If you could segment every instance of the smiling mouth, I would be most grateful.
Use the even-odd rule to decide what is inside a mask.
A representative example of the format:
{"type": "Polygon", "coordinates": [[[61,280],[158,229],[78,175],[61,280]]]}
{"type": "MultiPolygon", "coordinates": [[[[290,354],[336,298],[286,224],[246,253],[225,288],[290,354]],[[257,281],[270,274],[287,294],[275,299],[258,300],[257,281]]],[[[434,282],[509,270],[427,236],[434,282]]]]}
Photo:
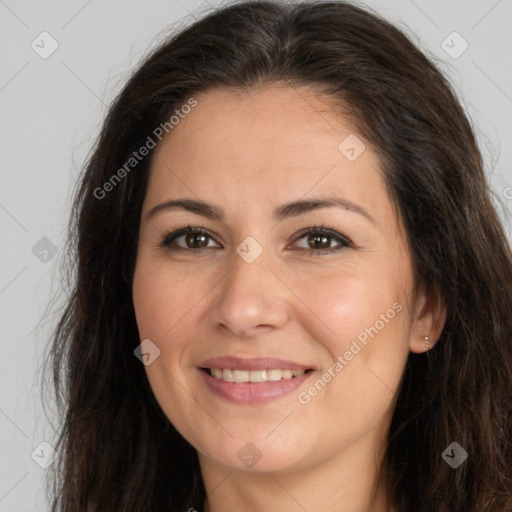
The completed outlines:
{"type": "Polygon", "coordinates": [[[217,380],[234,383],[251,383],[274,382],[285,380],[290,380],[312,371],[311,369],[305,370],[273,369],[255,370],[244,370],[220,368],[200,368],[204,371],[217,380]]]}

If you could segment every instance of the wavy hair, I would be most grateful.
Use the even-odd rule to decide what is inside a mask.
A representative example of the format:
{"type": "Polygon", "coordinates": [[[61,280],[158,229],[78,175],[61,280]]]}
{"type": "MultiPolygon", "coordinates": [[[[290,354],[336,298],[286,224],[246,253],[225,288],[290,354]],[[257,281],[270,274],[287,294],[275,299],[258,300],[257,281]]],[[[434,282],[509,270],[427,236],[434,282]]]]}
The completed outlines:
{"type": "Polygon", "coordinates": [[[426,354],[409,354],[392,420],[384,462],[388,493],[396,512],[512,512],[512,254],[488,185],[474,131],[451,86],[432,59],[401,30],[369,9],[344,1],[290,3],[274,1],[251,1],[224,6],[172,34],[142,61],[113,102],[75,189],[68,235],[70,293],[52,338],[47,362],[61,419],[57,446],[58,458],[48,471],[53,512],[148,511],[182,511],[203,505],[205,491],[195,450],[173,427],[153,396],[142,364],[133,354],[140,342],[132,299],[132,285],[141,209],[148,182],[152,152],[102,196],[98,192],[163,123],[195,93],[219,86],[245,91],[275,84],[310,85],[348,107],[356,127],[381,157],[383,180],[405,225],[417,282],[428,284],[447,307],[447,320],[439,342],[426,354]],[[443,459],[441,453],[455,440],[468,452],[468,460],[454,470],[443,459]]]}

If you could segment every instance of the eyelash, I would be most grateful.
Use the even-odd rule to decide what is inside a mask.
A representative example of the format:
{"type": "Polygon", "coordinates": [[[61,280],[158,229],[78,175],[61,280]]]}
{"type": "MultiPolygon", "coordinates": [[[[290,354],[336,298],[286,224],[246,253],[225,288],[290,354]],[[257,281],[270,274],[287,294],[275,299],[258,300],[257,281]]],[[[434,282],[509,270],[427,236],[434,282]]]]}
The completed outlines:
{"type": "MultiPolygon", "coordinates": [[[[302,249],[304,248],[295,249],[302,253],[306,253],[311,256],[320,256],[325,254],[329,254],[337,252],[347,248],[353,248],[354,244],[350,240],[333,229],[324,225],[316,226],[303,230],[295,240],[295,242],[308,235],[314,234],[327,236],[340,242],[339,246],[326,249],[302,249]]],[[[171,233],[167,233],[163,236],[159,245],[167,250],[178,251],[185,251],[199,253],[210,247],[205,247],[197,249],[179,247],[171,248],[170,245],[175,239],[183,235],[190,234],[200,234],[208,237],[213,240],[213,238],[203,226],[195,227],[188,225],[171,233]]]]}

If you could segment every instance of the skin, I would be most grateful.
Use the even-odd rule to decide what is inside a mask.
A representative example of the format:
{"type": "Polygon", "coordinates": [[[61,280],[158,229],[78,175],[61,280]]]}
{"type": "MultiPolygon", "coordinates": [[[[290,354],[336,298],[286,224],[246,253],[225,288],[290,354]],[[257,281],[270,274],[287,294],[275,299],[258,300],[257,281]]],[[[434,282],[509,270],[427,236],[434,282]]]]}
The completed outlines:
{"type": "MultiPolygon", "coordinates": [[[[159,406],[182,435],[197,449],[208,498],[194,508],[210,512],[315,510],[355,512],[388,512],[389,504],[379,471],[399,385],[409,353],[426,351],[424,337],[429,335],[431,348],[442,331],[447,314],[424,285],[414,286],[412,264],[404,229],[382,180],[378,156],[334,103],[308,87],[294,88],[275,85],[244,94],[220,87],[194,96],[199,104],[163,139],[153,155],[149,185],[143,207],[133,288],[133,300],[141,340],[150,339],[161,353],[145,370],[159,406]],[[235,404],[218,397],[204,383],[196,366],[207,358],[225,355],[242,357],[273,356],[308,365],[316,370],[298,390],[264,404],[235,404]],[[403,307],[307,405],[296,398],[326,372],[364,329],[370,327],[397,302],[403,307]],[[314,197],[339,196],[365,209],[372,219],[340,207],[321,208],[276,223],[271,214],[281,203],[314,197]],[[225,210],[224,221],[212,220],[182,209],[165,210],[148,219],[150,209],[168,199],[199,198],[225,210]],[[329,254],[318,254],[319,248],[299,232],[323,224],[351,240],[354,245],[329,254]],[[203,246],[182,236],[167,248],[159,244],[166,234],[188,225],[204,227],[210,233],[203,246]],[[337,147],[349,134],[356,134],[367,148],[352,162],[337,147]],[[248,235],[254,238],[264,251],[250,264],[235,250],[248,235]],[[236,454],[250,441],[262,455],[252,468],[245,467],[236,454]]],[[[329,238],[319,244],[322,249],[340,247],[340,240],[329,238]]]]}

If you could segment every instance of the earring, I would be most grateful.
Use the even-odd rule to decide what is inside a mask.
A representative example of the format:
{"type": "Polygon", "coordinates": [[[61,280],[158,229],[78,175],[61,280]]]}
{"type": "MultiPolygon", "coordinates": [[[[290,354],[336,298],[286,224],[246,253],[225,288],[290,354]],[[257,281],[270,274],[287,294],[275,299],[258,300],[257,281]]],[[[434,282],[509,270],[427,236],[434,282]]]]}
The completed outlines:
{"type": "Polygon", "coordinates": [[[429,350],[430,346],[429,345],[429,338],[430,337],[426,336],[424,337],[425,341],[426,350],[429,350]]]}

